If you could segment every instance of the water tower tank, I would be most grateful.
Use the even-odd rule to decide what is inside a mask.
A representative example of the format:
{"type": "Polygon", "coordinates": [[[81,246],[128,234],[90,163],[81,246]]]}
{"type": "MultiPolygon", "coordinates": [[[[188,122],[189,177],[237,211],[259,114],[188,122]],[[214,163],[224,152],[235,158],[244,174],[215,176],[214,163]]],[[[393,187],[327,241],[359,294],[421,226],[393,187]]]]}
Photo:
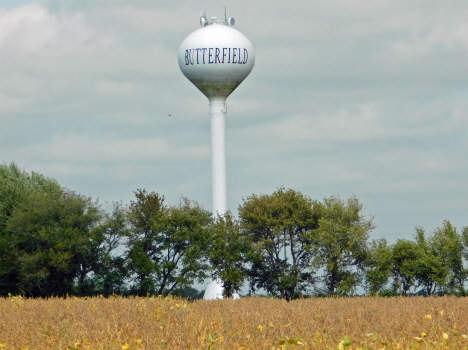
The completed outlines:
{"type": "Polygon", "coordinates": [[[189,35],[181,44],[178,55],[179,66],[184,75],[209,99],[217,98],[226,99],[242,82],[249,74],[253,68],[255,60],[255,56],[252,44],[247,37],[229,25],[235,21],[231,18],[221,22],[214,18],[208,20],[202,17],[201,21],[202,27],[189,35]]]}

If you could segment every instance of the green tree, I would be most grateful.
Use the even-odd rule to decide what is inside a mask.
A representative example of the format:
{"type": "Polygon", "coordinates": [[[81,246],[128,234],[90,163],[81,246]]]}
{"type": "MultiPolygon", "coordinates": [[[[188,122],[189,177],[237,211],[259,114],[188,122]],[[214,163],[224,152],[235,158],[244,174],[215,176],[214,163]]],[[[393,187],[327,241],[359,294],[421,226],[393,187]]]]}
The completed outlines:
{"type": "Polygon", "coordinates": [[[317,228],[318,220],[318,204],[302,194],[291,189],[280,188],[271,195],[253,195],[247,198],[239,208],[239,214],[242,230],[242,234],[249,248],[246,254],[248,265],[247,273],[249,278],[251,292],[263,287],[270,295],[282,297],[288,301],[297,297],[310,286],[314,279],[314,270],[311,265],[314,257],[313,244],[314,240],[313,230],[317,228]]]}
{"type": "Polygon", "coordinates": [[[212,234],[211,225],[213,221],[211,212],[202,208],[198,203],[183,198],[179,206],[169,206],[166,219],[163,223],[163,227],[160,247],[164,253],[164,258],[160,260],[158,285],[159,289],[156,293],[161,294],[175,293],[180,294],[180,291],[193,284],[194,281],[202,282],[205,278],[209,277],[209,245],[212,240],[212,234]]]}
{"type": "Polygon", "coordinates": [[[417,226],[415,235],[417,246],[417,254],[416,259],[414,262],[414,276],[419,286],[423,288],[426,295],[431,295],[439,288],[445,286],[448,273],[447,265],[442,259],[441,255],[442,251],[434,249],[434,240],[432,239],[427,240],[425,236],[425,231],[421,228],[417,226]]]}
{"type": "Polygon", "coordinates": [[[442,247],[441,244],[448,243],[440,231],[434,236],[426,238],[424,229],[416,226],[415,241],[403,240],[398,240],[393,247],[392,257],[393,263],[393,278],[394,290],[398,293],[404,295],[408,295],[413,286],[416,292],[418,287],[423,288],[417,292],[427,295],[431,295],[438,290],[443,291],[447,283],[447,279],[450,271],[449,264],[449,259],[457,259],[454,257],[450,257],[443,251],[446,249],[455,252],[448,247],[442,247]]]}
{"type": "Polygon", "coordinates": [[[30,174],[22,170],[15,164],[12,163],[9,165],[0,165],[0,295],[5,295],[8,293],[17,294],[21,293],[21,267],[18,259],[20,255],[19,247],[16,246],[13,234],[7,227],[9,221],[16,207],[28,200],[29,196],[41,194],[45,196],[61,193],[62,189],[55,180],[47,178],[40,174],[33,172],[30,174]]]}
{"type": "Polygon", "coordinates": [[[123,227],[121,210],[116,209],[112,215],[104,212],[100,206],[89,198],[64,189],[54,180],[37,173],[28,174],[13,164],[0,166],[0,295],[10,293],[31,296],[45,296],[77,293],[83,295],[91,291],[87,286],[90,275],[102,272],[104,263],[116,246],[116,237],[122,234],[123,227]],[[115,215],[120,216],[120,222],[115,215]]]}
{"type": "Polygon", "coordinates": [[[200,291],[192,287],[188,286],[184,288],[179,290],[179,295],[180,297],[193,300],[202,299],[204,295],[204,290],[200,291]]]}
{"type": "Polygon", "coordinates": [[[56,295],[72,294],[75,281],[90,271],[87,265],[87,258],[90,242],[95,234],[93,230],[100,218],[99,210],[90,199],[65,190],[64,192],[51,194],[37,193],[31,195],[14,209],[7,223],[6,229],[9,233],[17,255],[16,263],[18,278],[18,292],[33,297],[56,295]]]}
{"type": "Polygon", "coordinates": [[[30,174],[19,168],[14,162],[9,165],[0,165],[0,233],[5,230],[7,220],[11,215],[14,208],[29,196],[36,193],[61,193],[62,189],[58,183],[53,179],[48,178],[38,173],[34,172],[30,174]]]}
{"type": "Polygon", "coordinates": [[[222,282],[224,295],[226,297],[232,297],[234,293],[239,293],[247,274],[245,266],[245,252],[248,251],[248,244],[245,239],[241,236],[240,227],[239,223],[232,217],[231,213],[227,212],[224,216],[218,216],[213,226],[213,237],[209,248],[210,261],[213,271],[213,277],[218,279],[222,282]]]}
{"type": "Polygon", "coordinates": [[[136,200],[131,202],[130,206],[128,219],[130,227],[130,232],[127,244],[129,269],[136,275],[134,289],[138,294],[143,295],[156,292],[153,278],[158,268],[159,256],[161,253],[158,249],[158,244],[157,242],[160,231],[160,224],[166,214],[166,208],[164,204],[164,197],[154,192],[149,193],[144,190],[139,189],[135,193],[136,200]]]}
{"type": "Polygon", "coordinates": [[[363,206],[356,197],[351,197],[346,202],[337,197],[333,196],[324,199],[324,204],[322,208],[319,222],[319,226],[315,233],[316,244],[318,248],[318,265],[324,269],[324,275],[322,281],[325,287],[325,292],[329,295],[348,295],[353,294],[361,279],[361,271],[364,270],[364,266],[367,256],[367,242],[370,232],[374,227],[372,219],[365,219],[361,213],[363,206]]]}
{"type": "Polygon", "coordinates": [[[393,247],[392,253],[393,267],[392,271],[393,283],[393,287],[396,292],[402,295],[408,295],[410,288],[414,286],[416,282],[416,263],[419,256],[419,251],[417,243],[407,240],[398,240],[393,247]]]}
{"type": "Polygon", "coordinates": [[[82,252],[82,261],[80,265],[79,277],[77,279],[75,288],[78,294],[85,295],[102,294],[106,296],[113,294],[127,294],[127,282],[129,278],[129,273],[126,267],[126,261],[123,255],[117,255],[117,250],[122,250],[122,240],[129,236],[129,232],[127,220],[127,208],[120,203],[113,203],[112,207],[107,211],[102,211],[102,217],[100,222],[95,228],[87,246],[82,252]]]}
{"type": "Polygon", "coordinates": [[[384,291],[392,272],[392,247],[388,245],[387,241],[383,238],[378,240],[373,240],[368,250],[367,258],[365,264],[366,286],[369,294],[372,296],[384,291]]]}
{"type": "Polygon", "coordinates": [[[447,289],[447,292],[462,296],[466,296],[467,292],[465,288],[465,282],[468,277],[468,271],[464,264],[464,255],[466,250],[466,246],[463,241],[463,235],[458,233],[456,228],[448,221],[444,221],[442,227],[437,228],[430,239],[430,245],[436,256],[440,259],[447,270],[447,280],[444,287],[447,289]]]}
{"type": "Polygon", "coordinates": [[[184,198],[179,206],[164,206],[164,197],[153,192],[149,193],[144,190],[136,190],[136,201],[131,203],[129,212],[130,234],[128,242],[128,249],[129,269],[136,275],[134,289],[137,294],[142,295],[149,293],[161,295],[171,294],[177,294],[196,280],[201,281],[208,276],[208,247],[211,240],[211,231],[210,226],[212,222],[211,213],[203,209],[199,205],[184,198]]]}

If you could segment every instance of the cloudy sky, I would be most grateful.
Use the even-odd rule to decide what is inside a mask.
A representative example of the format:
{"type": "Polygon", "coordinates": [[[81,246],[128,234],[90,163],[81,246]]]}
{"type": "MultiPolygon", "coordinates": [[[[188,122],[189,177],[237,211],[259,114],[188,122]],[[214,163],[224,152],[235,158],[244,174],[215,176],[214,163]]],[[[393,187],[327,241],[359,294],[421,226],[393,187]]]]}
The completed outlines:
{"type": "Polygon", "coordinates": [[[424,227],[430,232],[447,219],[460,228],[468,225],[468,7],[466,1],[289,1],[240,0],[144,1],[127,0],[39,1],[0,0],[0,162],[15,162],[27,171],[37,171],[55,179],[68,188],[101,200],[130,202],[136,189],[145,188],[165,195],[169,203],[177,203],[182,194],[211,209],[210,128],[208,100],[180,73],[176,53],[183,39],[198,27],[200,10],[206,10],[208,16],[222,17],[227,4],[228,16],[236,18],[236,27],[250,39],[256,49],[256,65],[250,76],[229,98],[226,131],[228,208],[235,213],[242,200],[252,194],[271,193],[279,186],[296,189],[316,199],[334,195],[344,198],[355,195],[364,203],[366,215],[374,215],[377,227],[372,238],[385,237],[392,242],[399,238],[411,238],[417,225],[424,227]]]}

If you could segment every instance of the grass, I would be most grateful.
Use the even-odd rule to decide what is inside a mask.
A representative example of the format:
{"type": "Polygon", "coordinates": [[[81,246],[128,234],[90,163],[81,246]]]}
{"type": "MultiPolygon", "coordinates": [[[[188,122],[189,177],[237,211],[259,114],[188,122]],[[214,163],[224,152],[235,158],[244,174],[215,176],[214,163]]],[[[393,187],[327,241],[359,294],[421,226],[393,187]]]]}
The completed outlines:
{"type": "Polygon", "coordinates": [[[468,349],[468,298],[434,297],[389,298],[369,297],[310,299],[295,300],[289,303],[282,300],[255,297],[238,300],[200,301],[190,302],[186,300],[159,297],[143,298],[127,298],[117,297],[26,299],[19,297],[0,298],[0,349],[125,349],[293,349],[468,349]]]}

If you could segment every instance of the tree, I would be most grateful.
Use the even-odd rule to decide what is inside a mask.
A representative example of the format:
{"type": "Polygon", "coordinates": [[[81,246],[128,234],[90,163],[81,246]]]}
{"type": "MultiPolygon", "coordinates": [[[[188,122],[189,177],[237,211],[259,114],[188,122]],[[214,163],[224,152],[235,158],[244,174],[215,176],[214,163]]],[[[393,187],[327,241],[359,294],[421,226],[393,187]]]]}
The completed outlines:
{"type": "Polygon", "coordinates": [[[164,197],[154,192],[148,193],[144,190],[139,189],[135,193],[136,200],[131,202],[128,217],[130,228],[129,240],[127,244],[128,250],[128,254],[127,259],[129,262],[128,268],[136,275],[134,289],[139,295],[145,295],[148,293],[155,292],[155,288],[153,277],[158,268],[159,258],[160,252],[157,248],[156,243],[159,233],[159,226],[165,215],[164,197]]]}
{"type": "Polygon", "coordinates": [[[184,288],[179,290],[179,296],[182,298],[184,298],[193,300],[202,299],[205,291],[203,290],[200,291],[192,287],[188,286],[184,288]]]}
{"type": "Polygon", "coordinates": [[[421,228],[417,226],[415,235],[417,246],[416,260],[414,262],[414,276],[419,286],[423,287],[426,295],[431,295],[438,289],[436,288],[445,286],[448,273],[449,272],[447,266],[442,259],[439,253],[443,251],[434,249],[434,240],[432,239],[426,240],[425,231],[421,228]]]}
{"type": "Polygon", "coordinates": [[[324,269],[324,276],[322,280],[327,294],[332,295],[348,295],[354,293],[357,286],[360,281],[360,271],[364,269],[364,265],[367,255],[367,242],[370,232],[374,227],[372,219],[366,219],[362,216],[361,211],[363,206],[356,197],[349,198],[346,202],[337,197],[332,196],[324,199],[324,205],[322,206],[318,229],[315,230],[315,243],[318,248],[318,265],[324,269]]]}
{"type": "Polygon", "coordinates": [[[29,174],[21,170],[16,164],[12,163],[9,165],[0,165],[0,295],[6,295],[7,293],[20,294],[20,267],[18,261],[19,252],[12,238],[12,233],[7,230],[7,224],[15,208],[33,194],[44,193],[44,194],[61,192],[61,188],[55,180],[47,178],[40,174],[33,172],[29,174]]]}
{"type": "Polygon", "coordinates": [[[415,264],[419,254],[417,243],[407,240],[398,240],[393,247],[392,255],[393,265],[392,273],[394,290],[398,293],[403,295],[407,295],[411,287],[415,285],[416,272],[416,268],[415,264]]]}
{"type": "Polygon", "coordinates": [[[208,264],[208,247],[211,240],[211,234],[210,225],[212,221],[211,213],[205,210],[196,203],[183,198],[179,206],[164,206],[164,197],[154,192],[149,193],[144,190],[136,190],[136,201],[131,203],[129,212],[130,234],[128,242],[128,257],[130,270],[136,275],[134,289],[137,294],[142,295],[149,293],[161,295],[171,294],[177,294],[196,280],[201,281],[207,276],[208,264]]]}
{"type": "Polygon", "coordinates": [[[123,233],[123,215],[118,205],[111,215],[104,212],[97,202],[61,187],[56,181],[34,172],[30,174],[20,170],[15,164],[0,166],[0,295],[8,293],[30,296],[42,296],[92,293],[93,289],[89,289],[90,275],[102,274],[105,262],[117,246],[119,238],[123,233]]]}
{"type": "Polygon", "coordinates": [[[61,193],[62,189],[58,183],[53,179],[48,178],[36,172],[29,174],[19,168],[14,162],[9,165],[0,165],[0,233],[5,230],[7,220],[11,215],[14,208],[32,194],[41,193],[61,193]]]}
{"type": "Polygon", "coordinates": [[[213,221],[211,213],[203,208],[197,203],[184,198],[179,206],[171,206],[168,211],[166,219],[163,223],[163,227],[160,248],[164,254],[164,258],[160,259],[159,270],[158,289],[157,294],[179,293],[188,286],[192,285],[194,281],[203,282],[209,275],[208,253],[209,245],[212,240],[212,232],[210,227],[213,221]]]}
{"type": "Polygon", "coordinates": [[[129,236],[127,217],[127,208],[120,203],[113,203],[112,207],[107,211],[102,211],[102,217],[100,222],[96,226],[90,239],[89,244],[82,252],[82,260],[80,264],[79,276],[76,280],[76,284],[75,288],[77,293],[83,295],[102,294],[106,296],[113,294],[125,294],[127,291],[126,283],[129,277],[128,269],[126,267],[126,261],[124,257],[115,253],[122,245],[122,239],[129,236]]]}
{"type": "MultiPolygon", "coordinates": [[[[47,278],[52,284],[53,277],[47,267],[40,264],[38,260],[53,260],[56,265],[64,264],[63,256],[49,246],[56,243],[61,239],[56,239],[47,246],[48,250],[44,251],[42,244],[34,246],[38,241],[45,242],[49,233],[47,222],[53,221],[47,211],[53,212],[54,199],[59,199],[63,205],[63,197],[65,192],[55,180],[47,178],[40,174],[33,172],[29,174],[22,170],[13,163],[0,166],[0,294],[12,293],[16,294],[39,295],[38,289],[33,287],[33,282],[44,284],[47,278]],[[47,215],[51,220],[46,219],[47,215]]],[[[57,237],[61,237],[60,233],[56,233],[57,237]]]]}
{"type": "Polygon", "coordinates": [[[94,235],[93,229],[100,219],[100,214],[98,209],[90,199],[68,191],[60,193],[35,193],[30,195],[22,203],[15,207],[7,223],[6,229],[10,234],[10,238],[16,253],[17,292],[32,297],[43,297],[53,295],[63,295],[74,292],[73,286],[76,278],[80,279],[84,275],[90,271],[86,265],[86,255],[94,235]]]}
{"type": "Polygon", "coordinates": [[[279,296],[288,301],[297,297],[310,286],[314,279],[314,271],[311,264],[314,257],[313,246],[313,230],[317,228],[318,220],[318,204],[302,194],[291,189],[280,188],[271,195],[251,195],[239,208],[239,214],[243,236],[249,248],[245,255],[249,265],[247,271],[251,291],[261,288],[265,289],[270,295],[279,296]]]}
{"type": "Polygon", "coordinates": [[[376,295],[380,292],[384,291],[390,277],[391,277],[392,265],[392,247],[388,245],[387,240],[383,239],[373,240],[368,250],[367,258],[365,264],[366,284],[368,292],[371,296],[376,295]]]}
{"type": "Polygon", "coordinates": [[[464,265],[463,256],[466,249],[463,243],[463,235],[459,234],[456,228],[448,221],[444,221],[442,227],[437,228],[430,240],[430,245],[436,256],[437,255],[447,270],[447,279],[445,286],[448,292],[463,296],[467,296],[467,292],[464,285],[466,280],[468,277],[468,271],[464,265]]]}
{"type": "Polygon", "coordinates": [[[209,248],[210,261],[213,271],[213,277],[218,279],[222,282],[224,295],[226,297],[232,297],[234,293],[239,292],[245,279],[247,274],[245,266],[245,252],[248,251],[248,244],[241,235],[239,223],[232,217],[231,213],[227,212],[224,216],[218,216],[212,227],[213,231],[213,237],[209,248]]]}

